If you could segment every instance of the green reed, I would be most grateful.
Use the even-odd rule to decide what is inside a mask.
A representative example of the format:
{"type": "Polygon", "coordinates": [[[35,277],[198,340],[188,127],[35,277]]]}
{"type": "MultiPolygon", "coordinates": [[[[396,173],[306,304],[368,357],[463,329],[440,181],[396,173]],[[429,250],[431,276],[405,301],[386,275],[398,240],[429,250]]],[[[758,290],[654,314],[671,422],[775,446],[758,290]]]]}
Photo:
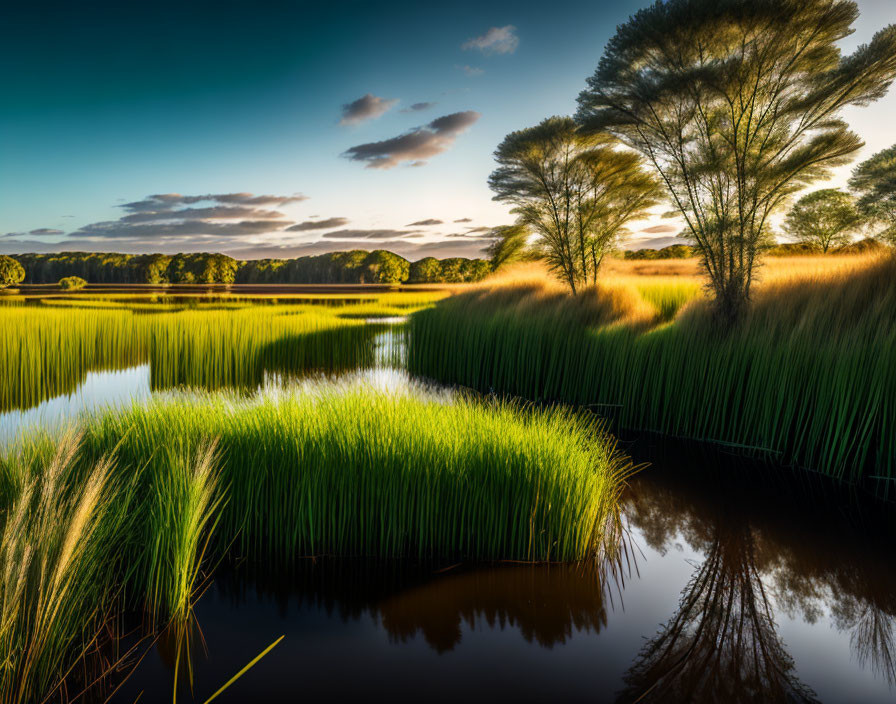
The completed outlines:
{"type": "Polygon", "coordinates": [[[235,303],[174,307],[168,304],[131,301],[110,307],[95,298],[46,305],[19,305],[0,308],[0,412],[17,408],[29,408],[49,398],[73,391],[83,382],[88,371],[118,369],[149,363],[153,390],[183,385],[210,389],[237,386],[257,388],[268,373],[292,375],[314,370],[338,370],[373,364],[375,337],[385,329],[380,324],[367,325],[366,320],[405,314],[434,299],[428,294],[383,294],[373,300],[342,306],[309,305],[262,305],[235,303]]]}
{"type": "Polygon", "coordinates": [[[409,325],[409,371],[434,379],[534,400],[558,400],[575,404],[601,404],[612,410],[623,428],[730,445],[745,451],[770,455],[783,464],[795,464],[852,482],[874,477],[892,485],[896,472],[896,263],[884,260],[864,271],[840,278],[785,282],[763,288],[746,319],[732,331],[719,330],[704,304],[695,304],[669,324],[648,320],[634,300],[626,302],[619,292],[590,292],[576,299],[530,286],[476,292],[447,299],[434,308],[415,314],[409,325]]]}
{"type": "Polygon", "coordinates": [[[389,395],[333,384],[309,393],[285,391],[248,401],[230,394],[179,395],[80,419],[80,437],[58,443],[44,434],[21,439],[0,458],[3,533],[0,555],[0,702],[25,702],[47,697],[85,657],[101,630],[106,616],[123,607],[145,607],[155,623],[186,623],[199,580],[228,551],[276,567],[311,555],[577,561],[615,552],[618,531],[618,496],[629,465],[593,417],[467,400],[389,395]]]}

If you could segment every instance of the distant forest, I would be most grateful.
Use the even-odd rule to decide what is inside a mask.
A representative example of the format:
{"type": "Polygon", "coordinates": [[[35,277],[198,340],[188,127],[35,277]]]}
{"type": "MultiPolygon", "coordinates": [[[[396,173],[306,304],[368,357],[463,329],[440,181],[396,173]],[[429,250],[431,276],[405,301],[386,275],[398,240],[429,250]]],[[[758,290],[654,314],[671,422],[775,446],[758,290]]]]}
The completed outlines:
{"type": "Polygon", "coordinates": [[[155,254],[136,255],[116,253],[76,252],[12,255],[25,269],[24,283],[39,284],[57,283],[62,278],[73,276],[81,277],[90,283],[131,284],[195,283],[200,284],[232,283],[261,284],[344,284],[367,283],[389,284],[412,283],[461,283],[478,281],[493,270],[488,260],[460,258],[437,259],[430,257],[413,262],[386,250],[353,250],[287,259],[238,260],[222,254],[195,253],[171,255],[155,254]]]}

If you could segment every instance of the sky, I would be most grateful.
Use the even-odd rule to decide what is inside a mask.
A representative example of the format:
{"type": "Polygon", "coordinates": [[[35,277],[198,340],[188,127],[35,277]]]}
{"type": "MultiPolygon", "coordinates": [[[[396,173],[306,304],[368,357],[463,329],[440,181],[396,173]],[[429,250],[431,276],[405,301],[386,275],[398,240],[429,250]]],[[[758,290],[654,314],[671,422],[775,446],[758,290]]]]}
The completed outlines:
{"type": "MultiPolygon", "coordinates": [[[[577,97],[616,28],[647,1],[529,2],[376,3],[366,2],[110,2],[48,3],[35,0],[6,7],[0,30],[0,253],[73,250],[137,252],[220,251],[242,258],[299,256],[333,250],[386,248],[413,259],[429,256],[476,256],[487,243],[487,229],[513,221],[506,206],[493,202],[486,181],[494,166],[492,152],[505,135],[554,114],[573,114],[577,97]]],[[[896,93],[867,108],[846,111],[846,119],[866,142],[859,161],[895,142],[896,93]]],[[[858,0],[862,16],[842,49],[850,51],[896,19],[896,0],[858,0]]],[[[672,241],[676,227],[660,219],[637,224],[630,246],[661,246],[672,241]]],[[[831,185],[844,186],[850,168],[840,168],[831,185]]]]}

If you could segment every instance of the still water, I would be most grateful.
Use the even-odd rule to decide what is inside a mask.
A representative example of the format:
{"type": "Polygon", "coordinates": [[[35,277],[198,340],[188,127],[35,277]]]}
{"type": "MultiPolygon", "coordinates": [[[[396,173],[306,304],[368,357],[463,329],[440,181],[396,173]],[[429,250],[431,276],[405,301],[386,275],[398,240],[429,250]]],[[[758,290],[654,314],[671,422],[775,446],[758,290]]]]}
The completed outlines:
{"type": "MultiPolygon", "coordinates": [[[[782,473],[766,469],[762,481],[738,482],[737,459],[694,451],[688,454],[632,438],[626,449],[653,464],[632,479],[622,502],[628,547],[622,563],[603,567],[368,563],[353,561],[309,561],[286,573],[265,571],[237,559],[221,567],[196,606],[190,646],[179,654],[178,701],[204,701],[280,635],[284,640],[216,701],[424,700],[457,701],[753,701],[893,702],[896,698],[896,566],[889,537],[861,513],[824,495],[801,502],[777,481],[782,473]]],[[[29,427],[58,427],[80,412],[147,399],[159,391],[148,363],[114,371],[91,370],[74,391],[0,416],[0,442],[9,443],[29,427]]],[[[97,701],[168,701],[172,696],[178,645],[165,635],[139,643],[97,701]]],[[[363,384],[378,392],[431,393],[393,365],[398,337],[378,335],[373,365],[341,376],[344,384],[363,384]]],[[[281,370],[265,372],[261,381],[243,393],[274,393],[284,382],[314,388],[321,376],[302,379],[281,370]]]]}

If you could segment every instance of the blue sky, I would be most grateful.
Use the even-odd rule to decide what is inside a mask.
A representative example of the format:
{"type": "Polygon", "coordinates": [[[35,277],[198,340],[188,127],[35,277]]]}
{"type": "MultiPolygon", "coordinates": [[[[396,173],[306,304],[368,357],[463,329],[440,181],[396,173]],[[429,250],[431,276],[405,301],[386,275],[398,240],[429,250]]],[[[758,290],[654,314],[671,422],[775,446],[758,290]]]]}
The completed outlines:
{"type": "MultiPolygon", "coordinates": [[[[645,2],[519,2],[363,3],[21,3],[6,9],[0,32],[0,63],[5,91],[0,106],[0,252],[69,248],[127,251],[227,251],[240,256],[291,256],[330,249],[387,247],[411,257],[476,253],[484,243],[480,229],[512,221],[505,208],[493,202],[485,181],[493,166],[491,154],[504,135],[554,114],[569,113],[615,27],[645,2]],[[179,227],[157,227],[149,214],[186,210],[179,227]],[[412,138],[377,146],[362,147],[400,137],[419,127],[412,138]],[[153,194],[182,194],[180,199],[146,200],[153,194]],[[343,107],[367,96],[347,116],[343,107]],[[191,225],[203,217],[209,226],[191,225]]],[[[893,94],[871,107],[846,116],[868,143],[863,157],[892,143],[893,94]]],[[[869,39],[879,27],[896,21],[896,4],[891,0],[859,0],[862,16],[844,50],[869,39]]]]}

